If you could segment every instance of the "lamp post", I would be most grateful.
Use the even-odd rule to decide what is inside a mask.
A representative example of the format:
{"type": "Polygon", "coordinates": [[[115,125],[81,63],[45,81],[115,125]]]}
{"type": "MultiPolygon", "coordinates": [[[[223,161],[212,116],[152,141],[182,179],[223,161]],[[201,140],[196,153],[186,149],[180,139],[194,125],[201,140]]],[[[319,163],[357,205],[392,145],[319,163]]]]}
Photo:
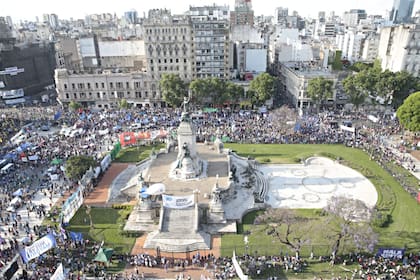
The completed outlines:
{"type": "Polygon", "coordinates": [[[91,207],[90,205],[86,205],[86,213],[89,217],[90,225],[90,229],[94,229],[94,226],[91,214],[91,207]]]}
{"type": "Polygon", "coordinates": [[[198,202],[199,193],[200,195],[200,191],[197,187],[193,192],[193,193],[195,196],[195,203],[198,204],[199,200],[198,202]]]}

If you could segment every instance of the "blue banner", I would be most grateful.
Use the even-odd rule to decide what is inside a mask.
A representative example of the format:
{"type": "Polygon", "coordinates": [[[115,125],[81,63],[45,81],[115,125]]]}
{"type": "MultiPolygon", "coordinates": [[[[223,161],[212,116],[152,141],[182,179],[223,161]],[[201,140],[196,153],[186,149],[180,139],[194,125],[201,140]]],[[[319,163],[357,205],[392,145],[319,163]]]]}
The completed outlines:
{"type": "Polygon", "coordinates": [[[52,233],[51,233],[34,242],[31,246],[27,246],[23,249],[20,250],[20,254],[24,263],[28,263],[31,260],[38,257],[50,249],[56,247],[56,241],[52,233]]]}
{"type": "Polygon", "coordinates": [[[405,249],[386,248],[379,248],[378,251],[377,256],[389,259],[402,259],[404,255],[405,251],[405,249]]]}
{"type": "Polygon", "coordinates": [[[82,233],[80,232],[74,232],[70,231],[70,238],[74,241],[79,242],[77,241],[82,241],[83,239],[82,233]]]}

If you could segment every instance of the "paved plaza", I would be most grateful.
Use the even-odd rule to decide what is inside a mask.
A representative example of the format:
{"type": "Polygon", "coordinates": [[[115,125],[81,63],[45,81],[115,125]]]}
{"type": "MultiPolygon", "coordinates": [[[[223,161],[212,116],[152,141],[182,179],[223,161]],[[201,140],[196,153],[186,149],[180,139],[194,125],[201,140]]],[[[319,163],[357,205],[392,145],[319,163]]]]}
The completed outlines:
{"type": "Polygon", "coordinates": [[[370,181],[357,171],[326,158],[313,157],[306,160],[304,164],[261,165],[260,169],[268,179],[270,187],[265,202],[275,208],[322,208],[326,206],[329,199],[334,196],[344,196],[349,198],[362,200],[371,208],[375,206],[378,196],[376,189],[370,181]]]}

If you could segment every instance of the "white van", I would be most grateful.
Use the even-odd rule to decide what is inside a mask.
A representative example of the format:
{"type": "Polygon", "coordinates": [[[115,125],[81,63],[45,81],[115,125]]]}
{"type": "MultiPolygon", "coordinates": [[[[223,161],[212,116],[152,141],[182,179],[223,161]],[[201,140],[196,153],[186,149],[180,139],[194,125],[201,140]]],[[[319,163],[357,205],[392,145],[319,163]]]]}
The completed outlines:
{"type": "Polygon", "coordinates": [[[14,165],[13,163],[9,163],[3,167],[0,171],[1,174],[6,174],[8,173],[13,169],[14,165]]]}

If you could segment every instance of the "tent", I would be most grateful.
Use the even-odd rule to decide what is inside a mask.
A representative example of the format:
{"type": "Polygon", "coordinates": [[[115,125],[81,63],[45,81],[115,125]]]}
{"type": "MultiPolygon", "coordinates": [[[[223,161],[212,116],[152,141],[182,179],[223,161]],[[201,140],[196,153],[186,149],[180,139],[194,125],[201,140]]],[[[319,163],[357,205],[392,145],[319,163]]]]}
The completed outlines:
{"type": "Polygon", "coordinates": [[[23,191],[20,187],[19,189],[12,193],[12,194],[14,197],[18,197],[23,195],[23,191]]]}
{"type": "Polygon", "coordinates": [[[218,109],[217,108],[205,107],[203,110],[203,112],[207,113],[211,113],[218,112],[218,109]]]}
{"type": "Polygon", "coordinates": [[[101,247],[95,257],[93,261],[98,262],[104,263],[108,264],[110,262],[112,254],[113,254],[113,249],[111,248],[103,248],[101,247]]]}
{"type": "Polygon", "coordinates": [[[62,159],[56,158],[54,158],[51,162],[52,165],[58,165],[62,163],[62,159]]]}
{"type": "Polygon", "coordinates": [[[151,195],[159,195],[165,193],[166,187],[163,183],[154,183],[156,184],[152,184],[149,188],[148,187],[145,191],[146,194],[151,195]]]}

